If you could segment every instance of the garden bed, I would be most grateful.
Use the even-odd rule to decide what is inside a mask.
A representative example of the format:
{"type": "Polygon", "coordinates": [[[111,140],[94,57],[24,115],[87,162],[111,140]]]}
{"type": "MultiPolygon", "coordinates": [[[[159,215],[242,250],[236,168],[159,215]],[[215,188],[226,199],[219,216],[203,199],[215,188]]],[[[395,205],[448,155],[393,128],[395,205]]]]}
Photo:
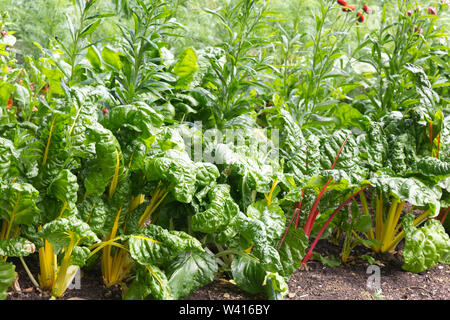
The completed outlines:
{"type": "MultiPolygon", "coordinates": [[[[286,299],[293,300],[367,300],[374,299],[397,300],[450,300],[450,265],[438,264],[432,268],[418,274],[409,273],[401,269],[401,256],[397,254],[387,254],[375,258],[381,270],[381,294],[377,295],[374,291],[367,288],[367,280],[370,275],[367,271],[369,263],[362,259],[356,259],[347,264],[334,267],[328,267],[317,261],[311,260],[306,267],[296,271],[292,276],[289,283],[289,293],[286,299]]],[[[102,283],[100,269],[83,270],[80,289],[68,290],[62,299],[69,300],[122,300],[120,287],[106,288],[102,283]]],[[[259,300],[266,298],[262,295],[250,295],[232,283],[218,279],[191,294],[185,300],[259,300]]],[[[6,300],[48,300],[50,296],[34,288],[20,262],[16,261],[16,268],[19,278],[20,292],[10,289],[6,300]]],[[[325,241],[319,241],[318,251],[323,255],[336,255],[336,248],[325,241]]],[[[31,264],[30,269],[35,275],[39,270],[31,264]]],[[[33,256],[28,259],[37,262],[38,256],[33,256]]],[[[364,249],[360,249],[359,253],[364,254],[364,249]]]]}

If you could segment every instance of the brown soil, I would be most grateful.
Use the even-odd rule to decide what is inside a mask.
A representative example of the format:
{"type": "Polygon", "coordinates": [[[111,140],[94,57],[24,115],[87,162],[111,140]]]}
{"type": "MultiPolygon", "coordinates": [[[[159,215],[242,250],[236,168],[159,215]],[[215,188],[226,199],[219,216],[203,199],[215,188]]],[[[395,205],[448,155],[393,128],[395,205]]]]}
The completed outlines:
{"type": "MultiPolygon", "coordinates": [[[[367,271],[369,264],[365,259],[356,258],[346,264],[335,267],[328,267],[317,261],[310,261],[306,268],[302,268],[294,273],[289,283],[289,296],[285,299],[294,300],[366,300],[375,299],[398,300],[450,300],[450,266],[441,264],[419,274],[414,274],[406,272],[401,269],[402,262],[399,254],[393,255],[374,256],[370,251],[356,248],[354,254],[358,257],[364,254],[373,256],[380,268],[381,290],[378,294],[366,286],[369,275],[367,271]]],[[[120,289],[116,287],[106,288],[102,283],[100,270],[96,268],[82,272],[81,289],[68,290],[62,299],[69,300],[118,300],[122,299],[120,289]]],[[[259,300],[266,298],[260,295],[251,295],[241,290],[234,284],[219,279],[191,294],[185,300],[259,300]]],[[[17,289],[21,291],[14,291],[11,287],[6,300],[49,300],[49,295],[34,288],[19,260],[10,259],[15,263],[17,272],[19,276],[17,289]]],[[[316,250],[324,256],[334,255],[338,256],[338,249],[325,240],[320,240],[316,250]]],[[[25,259],[35,277],[39,273],[37,256],[33,255],[25,259]]]]}

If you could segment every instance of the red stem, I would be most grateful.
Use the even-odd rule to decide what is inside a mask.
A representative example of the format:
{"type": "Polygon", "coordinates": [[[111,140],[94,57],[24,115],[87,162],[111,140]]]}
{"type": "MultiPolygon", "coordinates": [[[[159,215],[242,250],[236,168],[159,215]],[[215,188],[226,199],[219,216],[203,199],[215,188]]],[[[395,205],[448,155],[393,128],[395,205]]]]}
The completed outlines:
{"type": "MultiPolygon", "coordinates": [[[[301,201],[297,203],[295,209],[288,226],[285,230],[285,232],[278,248],[278,250],[280,249],[287,235],[289,228],[291,225],[295,216],[297,216],[295,224],[297,229],[298,227],[298,222],[301,209],[302,201],[301,199],[301,201]]],[[[302,197],[303,199],[304,192],[304,188],[302,191],[302,197]]]]}
{"type": "Polygon", "coordinates": [[[316,211],[317,208],[321,198],[323,195],[325,191],[325,190],[329,184],[333,179],[334,178],[330,178],[327,182],[323,187],[317,197],[311,209],[304,227],[305,234],[309,237],[311,230],[313,222],[313,221],[316,211]]]}
{"type": "Polygon", "coordinates": [[[301,262],[305,265],[310,258],[311,258],[313,250],[315,247],[321,236],[331,221],[340,210],[347,204],[357,195],[369,186],[366,186],[362,188],[357,192],[353,194],[333,212],[333,213],[321,229],[315,239],[308,252],[305,256],[301,262]]]}
{"type": "Polygon", "coordinates": [[[339,150],[334,162],[332,166],[331,165],[331,170],[333,170],[336,164],[341,152],[343,149],[350,134],[350,132],[345,139],[339,150]]]}
{"type": "Polygon", "coordinates": [[[288,226],[285,230],[285,232],[278,248],[279,251],[287,235],[289,228],[291,225],[295,216],[297,213],[298,208],[297,207],[294,211],[294,212],[291,218],[290,222],[288,226]]]}
{"type": "MultiPolygon", "coordinates": [[[[314,221],[317,215],[317,212],[316,212],[318,204],[319,204],[320,200],[324,193],[326,188],[333,179],[334,178],[330,178],[326,184],[324,186],[317,197],[309,214],[306,222],[304,228],[305,234],[309,237],[311,232],[314,221]]],[[[344,147],[349,137],[350,133],[349,133],[342,144],[335,158],[334,162],[331,167],[331,170],[333,170],[344,147]]]]}
{"type": "Polygon", "coordinates": [[[444,222],[447,216],[450,209],[450,207],[448,207],[444,213],[444,209],[442,207],[441,213],[435,218],[441,222],[441,224],[444,224],[444,222]]]}
{"type": "Polygon", "coordinates": [[[431,121],[429,124],[429,140],[431,145],[433,145],[433,137],[432,139],[433,133],[433,125],[431,121]]]}
{"type": "MultiPolygon", "coordinates": [[[[298,228],[299,219],[301,211],[302,201],[302,199],[297,205],[297,215],[295,223],[296,228],[298,228]]],[[[303,200],[304,193],[304,189],[302,189],[302,193],[301,197],[303,200]]]]}

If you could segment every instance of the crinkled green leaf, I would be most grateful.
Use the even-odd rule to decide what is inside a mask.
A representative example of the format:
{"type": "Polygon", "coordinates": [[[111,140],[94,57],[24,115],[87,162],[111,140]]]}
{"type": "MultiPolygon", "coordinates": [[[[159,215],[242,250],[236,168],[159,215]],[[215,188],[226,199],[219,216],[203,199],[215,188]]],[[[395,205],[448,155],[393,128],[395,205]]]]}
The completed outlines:
{"type": "Polygon", "coordinates": [[[15,183],[0,183],[0,218],[9,221],[13,218],[13,225],[26,224],[31,224],[39,216],[40,212],[36,205],[39,194],[38,192],[31,184],[14,182],[15,183]]]}
{"type": "Polygon", "coordinates": [[[214,182],[220,176],[220,172],[219,171],[215,165],[211,163],[203,163],[199,162],[201,163],[196,163],[197,169],[197,176],[196,174],[197,184],[202,187],[209,185],[214,182]]]}
{"type": "Polygon", "coordinates": [[[104,202],[102,198],[97,196],[87,196],[81,203],[77,204],[78,211],[80,216],[81,220],[85,222],[89,225],[93,232],[99,234],[103,228],[106,220],[107,216],[106,210],[104,202]]]}
{"type": "Polygon", "coordinates": [[[44,225],[40,232],[41,237],[50,242],[57,253],[64,248],[68,247],[72,238],[79,245],[92,245],[92,244],[100,241],[96,234],[90,229],[89,225],[73,215],[66,218],[58,218],[44,225]]]}
{"type": "Polygon", "coordinates": [[[285,277],[289,277],[300,267],[301,261],[305,255],[305,252],[309,245],[308,238],[302,228],[295,228],[291,225],[281,246],[279,249],[280,260],[283,268],[278,271],[285,277]]]}
{"type": "Polygon", "coordinates": [[[123,157],[120,146],[112,132],[104,128],[99,123],[94,123],[89,128],[89,140],[95,143],[96,158],[89,162],[88,165],[89,170],[85,179],[84,180],[84,185],[88,194],[95,195],[99,195],[103,194],[107,186],[111,184],[115,179],[116,183],[125,172],[124,169],[123,157]]]}
{"type": "Polygon", "coordinates": [[[428,185],[414,177],[409,178],[393,177],[384,175],[370,179],[371,183],[385,194],[391,194],[402,201],[406,201],[415,206],[422,207],[430,207],[431,213],[432,216],[437,215],[440,207],[439,200],[442,194],[441,189],[436,185],[428,185]]]}
{"type": "Polygon", "coordinates": [[[12,177],[17,174],[17,167],[18,163],[19,153],[16,149],[11,141],[7,139],[0,137],[0,180],[4,177],[12,177]]]}
{"type": "Polygon", "coordinates": [[[131,105],[119,105],[112,108],[103,122],[107,128],[114,132],[120,129],[128,129],[139,134],[141,139],[146,139],[155,134],[157,130],[163,123],[163,117],[148,105],[142,102],[131,105]]]}
{"type": "Polygon", "coordinates": [[[407,271],[417,273],[424,271],[432,267],[439,262],[450,264],[450,236],[445,232],[444,228],[440,222],[434,219],[428,220],[422,227],[418,228],[414,227],[413,223],[415,216],[408,214],[403,218],[402,223],[405,234],[405,247],[403,251],[404,264],[402,268],[407,271]]]}
{"type": "Polygon", "coordinates": [[[19,237],[11,239],[0,240],[0,256],[7,257],[20,257],[27,256],[35,251],[35,247],[33,243],[24,238],[19,237]]]}
{"type": "Polygon", "coordinates": [[[145,164],[144,173],[147,180],[156,182],[161,181],[163,185],[168,189],[176,200],[185,203],[189,203],[191,202],[196,189],[196,166],[194,162],[192,162],[187,154],[178,150],[171,149],[159,154],[155,157],[148,159],[145,164]]]}
{"type": "Polygon", "coordinates": [[[229,224],[231,220],[239,211],[237,204],[233,200],[230,195],[230,185],[218,184],[213,187],[208,193],[209,202],[206,210],[195,214],[191,219],[192,229],[196,231],[207,233],[214,233],[222,229],[229,224]]]}
{"type": "Polygon", "coordinates": [[[159,226],[151,224],[141,229],[139,232],[129,236],[128,244],[132,258],[144,266],[146,264],[160,266],[171,260],[177,255],[184,251],[190,250],[203,251],[201,244],[197,239],[181,231],[169,231],[159,226]]]}

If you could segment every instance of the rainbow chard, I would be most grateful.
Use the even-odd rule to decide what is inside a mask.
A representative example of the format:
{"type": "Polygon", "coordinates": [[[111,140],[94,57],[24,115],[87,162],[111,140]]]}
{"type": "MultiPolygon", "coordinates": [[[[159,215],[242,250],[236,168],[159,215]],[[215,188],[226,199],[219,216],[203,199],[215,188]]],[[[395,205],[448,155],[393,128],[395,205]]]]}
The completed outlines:
{"type": "MultiPolygon", "coordinates": [[[[371,246],[377,252],[387,252],[393,250],[405,235],[400,222],[406,203],[412,205],[411,210],[418,209],[423,212],[413,220],[413,225],[416,226],[429,218],[436,217],[439,213],[441,203],[445,205],[447,181],[450,174],[450,166],[445,160],[446,156],[441,159],[430,156],[429,150],[427,126],[423,125],[427,121],[420,121],[424,115],[412,110],[409,114],[403,115],[397,112],[393,112],[385,116],[381,122],[371,124],[379,131],[378,138],[368,135],[361,139],[361,146],[367,163],[374,172],[370,180],[373,186],[372,193],[372,205],[374,212],[374,227],[368,235],[369,240],[376,240],[377,244],[371,246]],[[370,161],[375,158],[379,161],[370,161]]],[[[362,201],[364,211],[369,213],[369,206],[366,201],[362,201]]],[[[445,147],[442,154],[446,154],[445,147]]]]}
{"type": "MultiPolygon", "coordinates": [[[[306,207],[308,214],[304,223],[303,228],[306,235],[310,238],[316,220],[318,219],[321,208],[320,203],[326,192],[328,192],[327,201],[327,205],[331,204],[332,199],[339,195],[340,191],[344,191],[353,185],[362,181],[366,173],[358,164],[359,152],[356,146],[356,141],[351,137],[349,132],[341,131],[337,131],[333,135],[321,137],[319,149],[322,155],[319,162],[319,168],[323,168],[320,174],[310,177],[305,177],[310,180],[302,186],[301,195],[301,201],[296,204],[293,216],[291,217],[290,224],[295,220],[295,226],[298,227],[302,209],[306,207]],[[307,197],[310,193],[308,189],[319,190],[317,195],[312,202],[311,198],[305,197],[305,190],[307,197]]],[[[315,164],[307,158],[304,163],[312,166],[315,164]]],[[[289,224],[285,231],[286,233],[290,225],[289,224]]]]}

